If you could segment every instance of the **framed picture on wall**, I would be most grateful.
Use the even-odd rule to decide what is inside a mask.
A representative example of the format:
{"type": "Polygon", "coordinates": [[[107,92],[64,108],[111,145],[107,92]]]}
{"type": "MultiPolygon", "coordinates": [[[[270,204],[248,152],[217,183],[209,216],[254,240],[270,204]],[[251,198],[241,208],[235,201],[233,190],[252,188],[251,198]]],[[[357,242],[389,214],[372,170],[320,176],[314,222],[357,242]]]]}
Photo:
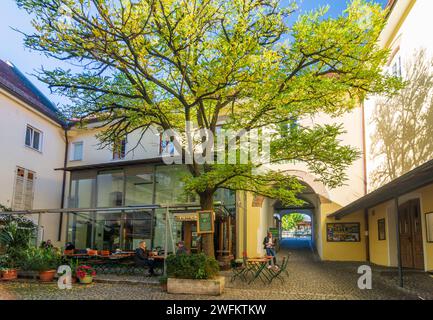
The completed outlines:
{"type": "Polygon", "coordinates": [[[381,241],[386,240],[386,228],[385,219],[379,219],[378,222],[378,240],[381,241]]]}
{"type": "Polygon", "coordinates": [[[360,233],[360,223],[327,223],[327,242],[361,242],[360,233]]]}
{"type": "Polygon", "coordinates": [[[433,243],[433,212],[428,212],[430,213],[426,213],[426,226],[427,242],[432,243],[433,243]]]}

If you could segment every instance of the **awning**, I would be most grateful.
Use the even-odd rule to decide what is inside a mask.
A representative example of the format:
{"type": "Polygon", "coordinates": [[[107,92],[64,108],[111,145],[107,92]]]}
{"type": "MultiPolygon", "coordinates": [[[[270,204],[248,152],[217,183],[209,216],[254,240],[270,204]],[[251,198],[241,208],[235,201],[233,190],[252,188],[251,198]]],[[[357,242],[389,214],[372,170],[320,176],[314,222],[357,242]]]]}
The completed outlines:
{"type": "Polygon", "coordinates": [[[152,158],[135,160],[123,161],[117,161],[86,165],[78,166],[71,166],[64,168],[57,168],[53,170],[60,171],[79,171],[93,169],[100,169],[117,168],[127,166],[131,166],[147,164],[164,164],[162,156],[157,158],[152,158]]]}
{"type": "Polygon", "coordinates": [[[369,209],[387,201],[391,200],[418,189],[433,183],[433,160],[428,162],[405,174],[389,183],[361,198],[345,207],[330,215],[327,216],[339,219],[347,215],[352,214],[360,210],[369,209]]]}

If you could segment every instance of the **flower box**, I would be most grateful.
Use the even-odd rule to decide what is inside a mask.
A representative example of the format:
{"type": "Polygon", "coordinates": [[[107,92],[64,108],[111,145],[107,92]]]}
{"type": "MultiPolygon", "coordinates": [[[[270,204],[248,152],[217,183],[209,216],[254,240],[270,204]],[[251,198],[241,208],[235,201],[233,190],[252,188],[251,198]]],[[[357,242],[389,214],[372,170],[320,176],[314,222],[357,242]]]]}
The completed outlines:
{"type": "Polygon", "coordinates": [[[168,278],[167,283],[167,292],[173,294],[180,294],[203,295],[218,296],[222,294],[224,290],[225,284],[225,277],[215,277],[217,278],[204,280],[198,279],[186,279],[172,278],[168,278]]]}

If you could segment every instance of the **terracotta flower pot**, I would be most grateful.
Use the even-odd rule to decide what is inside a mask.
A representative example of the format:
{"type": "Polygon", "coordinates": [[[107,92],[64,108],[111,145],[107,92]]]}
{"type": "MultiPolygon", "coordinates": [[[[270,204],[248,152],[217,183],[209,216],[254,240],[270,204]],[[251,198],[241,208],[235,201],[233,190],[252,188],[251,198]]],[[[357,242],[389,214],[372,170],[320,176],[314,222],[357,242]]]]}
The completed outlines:
{"type": "MultiPolygon", "coordinates": [[[[71,283],[73,284],[77,283],[77,278],[74,276],[72,276],[71,279],[71,283]]],[[[66,284],[66,279],[64,279],[63,283],[66,284]]]]}
{"type": "Polygon", "coordinates": [[[1,276],[2,280],[14,280],[18,278],[18,274],[17,269],[10,269],[2,271],[1,272],[1,276]]]}
{"type": "Polygon", "coordinates": [[[40,282],[52,282],[56,273],[56,270],[50,270],[46,271],[40,271],[39,274],[39,278],[40,282]]]}
{"type": "Polygon", "coordinates": [[[93,277],[91,276],[86,275],[85,277],[79,278],[80,283],[85,284],[91,284],[93,281],[93,277]]]}

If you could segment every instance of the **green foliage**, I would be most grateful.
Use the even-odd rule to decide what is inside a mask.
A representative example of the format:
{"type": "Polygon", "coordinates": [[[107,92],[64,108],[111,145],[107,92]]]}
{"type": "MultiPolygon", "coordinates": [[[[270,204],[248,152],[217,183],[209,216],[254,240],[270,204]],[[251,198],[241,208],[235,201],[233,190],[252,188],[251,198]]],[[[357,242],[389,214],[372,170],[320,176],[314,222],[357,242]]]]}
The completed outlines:
{"type": "MultiPolygon", "coordinates": [[[[106,124],[99,137],[102,148],[132,132],[141,132],[153,126],[166,130],[171,129],[184,133],[187,121],[193,121],[199,129],[207,129],[215,134],[219,120],[225,118],[224,128],[236,131],[268,128],[280,133],[282,124],[328,115],[332,119],[354,109],[367,94],[391,94],[401,87],[400,80],[381,72],[390,52],[379,48],[377,40],[386,22],[386,13],[377,3],[361,0],[352,0],[343,14],[335,18],[326,16],[326,7],[294,17],[297,6],[295,0],[288,5],[280,0],[205,0],[195,1],[173,0],[58,0],[54,1],[16,0],[19,6],[35,17],[32,23],[36,32],[25,36],[25,46],[54,58],[80,65],[75,71],[59,69],[40,71],[38,77],[55,91],[68,97],[72,103],[64,109],[68,115],[82,119],[97,118],[106,124]]],[[[264,163],[266,170],[250,161],[246,165],[214,164],[199,165],[196,161],[188,165],[191,175],[186,181],[187,190],[198,194],[202,200],[209,199],[218,188],[249,191],[281,200],[284,204],[299,205],[301,201],[296,197],[303,188],[298,180],[284,172],[270,169],[270,164],[285,164],[295,161],[303,163],[316,178],[332,188],[344,185],[346,170],[359,155],[359,151],[350,146],[341,145],[340,135],[344,132],[339,123],[324,125],[294,128],[272,136],[270,163],[264,163]]],[[[182,150],[197,150],[200,139],[187,139],[191,145],[184,145],[182,150]]]]}
{"type": "Polygon", "coordinates": [[[170,255],[167,259],[167,273],[168,277],[172,277],[186,279],[209,279],[214,277],[218,274],[219,270],[219,266],[217,261],[212,257],[207,256],[204,254],[195,254],[191,255],[170,255]]]}
{"type": "Polygon", "coordinates": [[[41,271],[56,270],[61,263],[61,254],[57,251],[53,249],[34,248],[30,248],[25,251],[22,259],[23,269],[26,270],[41,271]]]}
{"type": "Polygon", "coordinates": [[[24,253],[30,246],[37,228],[33,222],[21,216],[15,216],[8,214],[0,215],[0,248],[2,252],[2,263],[3,267],[7,267],[14,268],[18,267],[24,253]]]}
{"type": "Polygon", "coordinates": [[[168,279],[168,277],[166,276],[160,276],[159,279],[158,278],[160,284],[166,284],[168,279]]]}
{"type": "Polygon", "coordinates": [[[292,230],[296,228],[297,224],[305,220],[305,216],[303,214],[296,213],[292,214],[283,216],[282,221],[282,228],[287,231],[288,231],[292,230]]]}

